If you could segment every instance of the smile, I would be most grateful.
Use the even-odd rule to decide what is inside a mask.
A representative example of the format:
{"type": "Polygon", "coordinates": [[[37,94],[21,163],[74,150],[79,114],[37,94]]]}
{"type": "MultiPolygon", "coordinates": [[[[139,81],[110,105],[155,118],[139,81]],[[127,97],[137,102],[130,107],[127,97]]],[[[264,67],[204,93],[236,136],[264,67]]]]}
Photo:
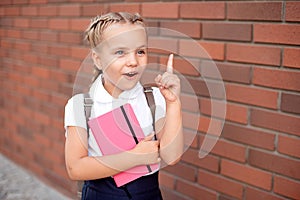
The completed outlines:
{"type": "Polygon", "coordinates": [[[130,77],[132,77],[138,74],[137,72],[130,72],[128,73],[124,73],[123,75],[130,77]]]}

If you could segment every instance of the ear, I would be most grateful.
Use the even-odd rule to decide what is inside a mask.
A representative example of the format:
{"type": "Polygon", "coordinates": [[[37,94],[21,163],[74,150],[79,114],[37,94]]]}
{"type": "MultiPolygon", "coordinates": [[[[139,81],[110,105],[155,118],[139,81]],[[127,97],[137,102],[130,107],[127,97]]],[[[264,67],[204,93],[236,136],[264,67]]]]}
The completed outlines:
{"type": "Polygon", "coordinates": [[[99,70],[102,70],[100,58],[98,54],[94,51],[92,51],[92,58],[95,65],[99,70]]]}

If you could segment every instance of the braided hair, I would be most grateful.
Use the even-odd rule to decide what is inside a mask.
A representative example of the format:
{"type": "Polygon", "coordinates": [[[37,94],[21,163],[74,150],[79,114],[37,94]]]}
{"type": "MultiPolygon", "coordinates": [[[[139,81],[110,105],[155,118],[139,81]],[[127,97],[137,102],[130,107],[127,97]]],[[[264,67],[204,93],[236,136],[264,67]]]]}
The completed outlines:
{"type": "MultiPolygon", "coordinates": [[[[117,23],[121,23],[138,24],[144,26],[144,23],[142,18],[138,13],[134,14],[129,13],[125,12],[111,12],[103,15],[99,15],[91,19],[90,25],[88,27],[85,32],[85,39],[88,43],[92,49],[96,48],[98,44],[102,41],[102,38],[103,34],[107,27],[113,24],[117,23]]],[[[94,82],[97,78],[102,72],[100,69],[95,66],[93,74],[92,82],[94,82]]]]}

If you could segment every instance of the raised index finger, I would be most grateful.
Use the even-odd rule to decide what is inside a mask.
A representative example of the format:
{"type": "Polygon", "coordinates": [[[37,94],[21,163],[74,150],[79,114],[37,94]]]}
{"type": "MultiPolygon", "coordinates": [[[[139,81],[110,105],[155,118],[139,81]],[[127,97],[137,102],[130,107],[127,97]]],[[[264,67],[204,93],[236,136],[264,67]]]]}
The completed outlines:
{"type": "Polygon", "coordinates": [[[172,73],[173,73],[173,54],[170,54],[168,59],[167,66],[167,72],[172,73]]]}

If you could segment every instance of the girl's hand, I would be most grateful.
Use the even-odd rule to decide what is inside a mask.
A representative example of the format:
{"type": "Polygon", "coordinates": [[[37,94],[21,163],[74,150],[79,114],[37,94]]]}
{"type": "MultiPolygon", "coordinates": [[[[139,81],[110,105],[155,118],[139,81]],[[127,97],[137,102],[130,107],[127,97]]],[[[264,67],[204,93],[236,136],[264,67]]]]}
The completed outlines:
{"type": "Polygon", "coordinates": [[[136,160],[138,165],[143,165],[152,164],[160,162],[159,153],[159,142],[157,141],[153,141],[154,134],[151,134],[147,136],[136,145],[130,152],[138,156],[136,160]]]}
{"type": "Polygon", "coordinates": [[[180,80],[177,75],[173,74],[173,54],[170,54],[167,64],[167,68],[166,72],[162,75],[159,74],[155,79],[155,81],[159,88],[167,103],[168,102],[172,102],[176,101],[179,98],[180,94],[180,80]]]}

